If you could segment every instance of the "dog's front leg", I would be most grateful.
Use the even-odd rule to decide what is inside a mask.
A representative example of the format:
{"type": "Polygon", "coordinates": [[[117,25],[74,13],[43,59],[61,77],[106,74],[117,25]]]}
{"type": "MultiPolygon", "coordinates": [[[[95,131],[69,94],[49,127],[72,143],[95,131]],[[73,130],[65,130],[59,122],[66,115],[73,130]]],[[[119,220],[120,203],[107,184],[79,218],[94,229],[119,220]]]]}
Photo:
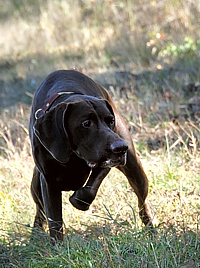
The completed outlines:
{"type": "Polygon", "coordinates": [[[110,170],[110,168],[96,168],[94,169],[93,169],[91,174],[85,186],[81,188],[74,192],[74,193],[69,199],[72,205],[78,209],[83,211],[88,210],[90,205],[95,198],[96,195],[100,185],[103,180],[110,170]]]}
{"type": "Polygon", "coordinates": [[[62,210],[62,197],[61,190],[56,187],[56,185],[48,183],[45,178],[43,174],[41,174],[40,177],[41,189],[45,212],[46,215],[49,228],[50,236],[52,240],[52,243],[55,243],[55,241],[62,241],[63,239],[63,231],[62,210]]]}

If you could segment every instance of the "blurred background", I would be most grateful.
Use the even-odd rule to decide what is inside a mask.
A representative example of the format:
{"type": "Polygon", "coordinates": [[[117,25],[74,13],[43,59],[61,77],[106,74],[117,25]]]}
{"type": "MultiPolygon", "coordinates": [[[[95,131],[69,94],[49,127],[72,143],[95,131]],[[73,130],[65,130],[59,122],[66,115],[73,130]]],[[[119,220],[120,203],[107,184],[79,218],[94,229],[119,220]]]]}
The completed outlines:
{"type": "MultiPolygon", "coordinates": [[[[129,72],[136,74],[140,74],[145,71],[151,71],[157,76],[165,76],[166,80],[174,69],[182,86],[199,87],[199,74],[200,22],[200,2],[193,0],[186,1],[180,0],[125,1],[99,0],[55,0],[50,1],[36,0],[19,0],[13,1],[0,1],[0,86],[1,108],[14,104],[18,100],[30,103],[30,99],[26,95],[33,92],[44,77],[50,72],[56,69],[76,68],[95,78],[99,75],[98,79],[106,85],[116,85],[116,79],[127,86],[126,82],[131,80],[135,87],[137,77],[127,77],[129,72]],[[119,74],[113,74],[117,71],[126,72],[119,74]],[[154,73],[159,69],[159,74],[154,73]],[[166,73],[161,72],[167,69],[166,73]]],[[[163,90],[173,94],[173,90],[162,81],[163,90]]],[[[178,90],[174,88],[175,94],[178,90]]],[[[146,76],[151,73],[146,72],[146,76]]]]}

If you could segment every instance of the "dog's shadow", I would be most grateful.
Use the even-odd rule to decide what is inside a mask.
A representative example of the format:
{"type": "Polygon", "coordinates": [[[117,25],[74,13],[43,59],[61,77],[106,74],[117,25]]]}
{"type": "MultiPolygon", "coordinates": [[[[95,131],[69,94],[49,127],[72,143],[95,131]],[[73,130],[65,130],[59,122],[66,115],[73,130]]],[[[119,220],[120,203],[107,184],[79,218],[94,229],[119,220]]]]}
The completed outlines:
{"type": "Polygon", "coordinates": [[[37,259],[41,260],[49,257],[50,254],[56,254],[59,252],[63,254],[67,254],[74,251],[80,251],[84,252],[87,248],[91,248],[94,253],[90,253],[95,255],[95,250],[100,249],[105,250],[105,244],[115,240],[115,244],[121,243],[120,241],[121,237],[128,235],[126,231],[122,231],[124,227],[107,223],[103,225],[93,224],[76,229],[72,227],[68,228],[64,228],[64,238],[62,242],[59,242],[54,245],[52,245],[48,231],[45,232],[39,229],[28,226],[20,226],[18,231],[16,230],[11,232],[7,231],[3,231],[4,236],[0,237],[0,267],[6,268],[7,267],[24,267],[24,260],[31,261],[37,254],[37,259]]]}
{"type": "MultiPolygon", "coordinates": [[[[163,243],[163,236],[167,240],[171,239],[180,244],[189,236],[194,242],[196,238],[196,233],[184,228],[184,232],[175,233],[175,227],[171,226],[161,226],[157,228],[157,234],[153,234],[146,228],[135,228],[127,225],[108,223],[102,225],[92,224],[77,229],[72,227],[64,229],[64,237],[63,242],[57,243],[53,246],[50,241],[49,233],[31,227],[25,226],[19,232],[15,231],[6,234],[4,230],[4,238],[0,237],[0,267],[4,268],[23,267],[75,267],[78,262],[80,266],[87,260],[98,261],[95,267],[105,267],[105,263],[109,267],[114,267],[112,262],[117,260],[126,267],[131,267],[132,260],[146,257],[148,262],[148,254],[151,254],[152,249],[152,245],[158,245],[163,243]]],[[[83,265],[78,267],[87,267],[83,265]]]]}

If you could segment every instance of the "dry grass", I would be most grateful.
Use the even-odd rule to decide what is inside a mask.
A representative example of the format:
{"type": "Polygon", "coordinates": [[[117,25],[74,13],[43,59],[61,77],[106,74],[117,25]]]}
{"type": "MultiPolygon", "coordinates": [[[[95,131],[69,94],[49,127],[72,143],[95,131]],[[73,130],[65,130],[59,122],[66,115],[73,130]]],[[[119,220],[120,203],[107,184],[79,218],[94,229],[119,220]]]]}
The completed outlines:
{"type": "MultiPolygon", "coordinates": [[[[30,180],[32,175],[33,163],[30,153],[30,147],[26,128],[27,122],[27,108],[22,105],[14,120],[12,115],[6,115],[1,124],[4,143],[0,164],[0,194],[1,210],[0,217],[1,223],[0,234],[2,245],[2,259],[4,264],[11,263],[16,267],[35,267],[34,262],[41,267],[54,267],[59,267],[58,263],[62,264],[66,263],[66,267],[95,267],[101,260],[101,267],[139,267],[132,264],[132,256],[141,267],[146,267],[147,263],[153,268],[157,262],[159,267],[180,267],[180,264],[193,262],[198,266],[199,238],[199,202],[200,198],[199,171],[200,157],[199,150],[194,150],[198,145],[189,148],[185,141],[182,147],[170,146],[171,137],[166,135],[165,147],[155,150],[149,150],[148,145],[136,138],[136,145],[150,182],[149,202],[158,221],[158,235],[148,239],[138,217],[137,200],[128,183],[119,171],[113,170],[103,183],[96,199],[88,212],[81,212],[71,206],[68,200],[71,193],[63,193],[63,207],[66,236],[64,242],[64,248],[57,248],[60,258],[56,257],[48,243],[48,238],[39,233],[34,235],[30,244],[31,230],[35,208],[30,195],[30,180]],[[163,262],[162,252],[169,251],[163,262]],[[102,254],[97,254],[98,247],[102,254]],[[24,125],[20,123],[25,119],[24,125]],[[41,258],[35,253],[39,253],[41,258]]],[[[178,133],[177,138],[185,140],[186,139],[178,133]]],[[[145,133],[144,138],[149,134],[145,133]]]]}
{"type": "Polygon", "coordinates": [[[96,1],[90,0],[78,1],[62,1],[20,0],[0,3],[1,34],[4,38],[0,42],[0,205],[0,266],[5,267],[153,267],[200,267],[199,259],[200,185],[200,126],[199,115],[200,105],[198,101],[200,97],[199,40],[197,29],[200,17],[198,3],[192,0],[188,1],[173,0],[167,1],[120,1],[96,1]],[[52,248],[45,234],[31,234],[35,209],[29,190],[33,164],[27,130],[32,96],[38,85],[50,71],[63,68],[71,68],[75,66],[107,87],[128,123],[135,144],[150,182],[149,201],[159,223],[156,236],[148,234],[148,230],[142,229],[138,215],[136,197],[122,174],[113,169],[104,181],[90,210],[84,213],[76,210],[69,203],[68,198],[72,193],[63,193],[63,208],[66,234],[63,245],[52,248]]]}
{"type": "MultiPolygon", "coordinates": [[[[186,2],[177,0],[163,1],[137,1],[133,3],[130,1],[95,1],[91,0],[85,1],[72,0],[66,1],[28,1],[21,0],[16,3],[11,1],[1,4],[1,15],[2,22],[0,29],[5,41],[1,41],[1,47],[0,58],[9,60],[21,60],[29,55],[34,60],[36,55],[40,54],[48,56],[50,54],[53,58],[62,56],[69,61],[73,56],[75,61],[78,60],[79,66],[84,58],[84,64],[83,69],[87,66],[94,68],[99,62],[113,66],[121,66],[126,65],[126,61],[130,66],[137,64],[137,70],[139,66],[154,65],[154,61],[160,50],[166,46],[170,41],[179,45],[186,36],[198,37],[197,31],[199,15],[198,2],[191,0],[186,2]],[[150,46],[146,46],[149,41],[150,46]]],[[[21,72],[24,72],[23,67],[21,67],[21,72]]]]}

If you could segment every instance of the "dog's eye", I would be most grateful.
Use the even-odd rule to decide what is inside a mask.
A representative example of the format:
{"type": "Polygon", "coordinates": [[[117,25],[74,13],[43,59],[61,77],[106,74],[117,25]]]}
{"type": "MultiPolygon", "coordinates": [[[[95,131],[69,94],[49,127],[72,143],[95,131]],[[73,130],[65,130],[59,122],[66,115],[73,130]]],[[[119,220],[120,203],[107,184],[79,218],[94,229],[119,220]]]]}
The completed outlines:
{"type": "Polygon", "coordinates": [[[84,128],[89,128],[91,125],[91,120],[87,120],[83,122],[82,125],[84,128]]]}
{"type": "Polygon", "coordinates": [[[106,120],[106,121],[109,127],[114,127],[115,123],[115,118],[113,117],[111,117],[106,120]]]}

